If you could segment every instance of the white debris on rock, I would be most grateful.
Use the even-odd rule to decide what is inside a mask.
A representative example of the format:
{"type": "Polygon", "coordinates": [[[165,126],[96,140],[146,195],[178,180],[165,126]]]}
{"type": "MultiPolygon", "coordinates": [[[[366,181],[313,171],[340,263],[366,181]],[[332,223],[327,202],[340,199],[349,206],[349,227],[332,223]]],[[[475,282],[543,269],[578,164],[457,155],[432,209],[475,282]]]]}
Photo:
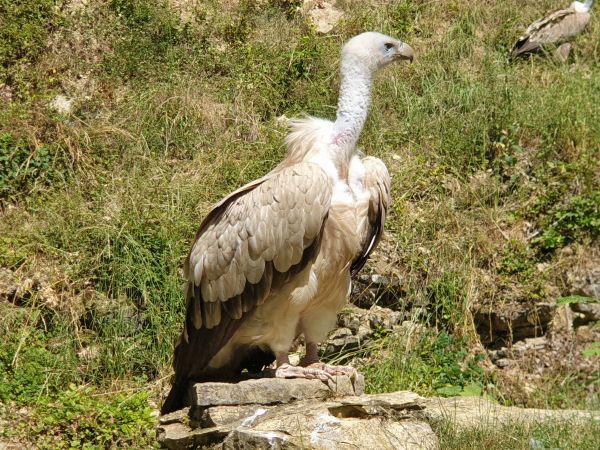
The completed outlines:
{"type": "Polygon", "coordinates": [[[253,424],[253,423],[258,417],[267,413],[267,410],[263,408],[258,408],[253,415],[250,416],[245,419],[241,422],[241,426],[249,426],[253,424]]]}
{"type": "Polygon", "coordinates": [[[59,94],[50,102],[50,107],[62,114],[71,114],[73,107],[74,99],[66,97],[65,95],[59,94]]]}

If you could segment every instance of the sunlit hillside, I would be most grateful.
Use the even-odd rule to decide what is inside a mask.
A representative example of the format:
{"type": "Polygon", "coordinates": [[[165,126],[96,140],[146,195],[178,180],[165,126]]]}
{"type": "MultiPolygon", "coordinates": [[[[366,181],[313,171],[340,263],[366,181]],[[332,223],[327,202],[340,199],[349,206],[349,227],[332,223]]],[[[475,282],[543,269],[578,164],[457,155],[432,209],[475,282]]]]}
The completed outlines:
{"type": "MultiPolygon", "coordinates": [[[[337,103],[339,52],[344,41],[362,31],[375,30],[401,38],[415,48],[415,62],[391,66],[378,75],[370,115],[359,143],[365,153],[383,158],[393,176],[393,201],[384,242],[364,270],[398,278],[402,287],[394,308],[407,312],[423,331],[409,346],[403,337],[386,332],[354,361],[365,374],[369,391],[409,389],[423,395],[486,395],[503,404],[559,408],[600,408],[600,328],[597,321],[586,322],[585,331],[559,329],[557,318],[578,293],[575,281],[600,269],[600,6],[594,10],[587,30],[575,40],[567,64],[547,54],[510,62],[506,52],[530,22],[569,1],[337,1],[345,16],[329,34],[319,34],[301,9],[301,0],[86,0],[0,0],[0,433],[0,441],[46,448],[147,448],[154,445],[155,410],[170,379],[173,344],[181,329],[184,309],[182,264],[203,215],[225,194],[272,169],[284,155],[285,118],[307,114],[333,119],[337,103]],[[490,352],[521,339],[512,328],[494,328],[495,319],[520,315],[529,319],[531,335],[552,338],[551,352],[502,370],[491,359],[490,352]],[[544,310],[553,320],[538,320],[544,310]]],[[[590,448],[600,429],[569,433],[546,429],[548,448],[590,448]]],[[[447,448],[465,448],[482,437],[447,434],[447,448]]],[[[529,436],[522,432],[515,439],[526,448],[529,436]]]]}

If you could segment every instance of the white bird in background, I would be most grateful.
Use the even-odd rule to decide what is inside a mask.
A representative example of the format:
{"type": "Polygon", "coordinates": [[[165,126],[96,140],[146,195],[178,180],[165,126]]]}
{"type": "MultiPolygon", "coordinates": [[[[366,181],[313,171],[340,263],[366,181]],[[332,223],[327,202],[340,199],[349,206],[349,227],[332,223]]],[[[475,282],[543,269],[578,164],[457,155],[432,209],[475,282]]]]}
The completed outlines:
{"type": "Polygon", "coordinates": [[[351,367],[327,365],[319,362],[317,346],[335,325],[337,312],[347,303],[352,274],[360,270],[380,239],[390,199],[390,178],[383,161],[373,157],[362,157],[355,147],[368,113],[374,75],[381,68],[395,61],[414,58],[412,48],[401,41],[379,33],[367,32],[354,37],[343,46],[341,57],[341,83],[336,122],[311,117],[292,121],[291,130],[286,140],[287,154],[284,160],[268,174],[236,190],[218,203],[202,222],[184,268],[188,280],[186,321],[175,351],[174,365],[175,373],[172,389],[162,408],[163,415],[186,405],[188,385],[195,380],[238,380],[242,371],[257,372],[276,360],[275,376],[326,379],[334,375],[356,373],[351,367]],[[294,341],[302,333],[306,339],[306,354],[299,366],[292,366],[287,355],[294,341]]]}
{"type": "Polygon", "coordinates": [[[590,10],[594,0],[587,0],[584,2],[573,1],[568,8],[556,11],[543,18],[536,21],[529,26],[523,36],[518,39],[511,53],[512,58],[525,55],[529,53],[538,51],[548,45],[565,43],[564,52],[560,55],[565,61],[570,49],[570,44],[566,42],[571,38],[583,31],[590,19],[590,10]]]}

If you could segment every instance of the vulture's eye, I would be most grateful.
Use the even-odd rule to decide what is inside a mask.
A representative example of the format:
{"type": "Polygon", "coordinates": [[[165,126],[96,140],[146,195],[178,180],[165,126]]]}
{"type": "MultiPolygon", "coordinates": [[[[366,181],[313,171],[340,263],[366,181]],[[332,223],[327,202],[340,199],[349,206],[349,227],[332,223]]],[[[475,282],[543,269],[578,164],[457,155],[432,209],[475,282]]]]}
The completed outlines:
{"type": "Polygon", "coordinates": [[[386,51],[392,50],[391,49],[395,46],[391,43],[387,43],[385,44],[384,45],[386,51]]]}

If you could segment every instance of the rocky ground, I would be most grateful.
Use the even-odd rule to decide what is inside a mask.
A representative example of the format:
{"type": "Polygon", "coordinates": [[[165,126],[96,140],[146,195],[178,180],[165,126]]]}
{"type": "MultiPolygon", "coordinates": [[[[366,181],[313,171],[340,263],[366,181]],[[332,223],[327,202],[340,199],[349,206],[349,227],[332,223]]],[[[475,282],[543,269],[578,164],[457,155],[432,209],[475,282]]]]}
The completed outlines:
{"type": "MultiPolygon", "coordinates": [[[[491,365],[485,366],[500,379],[515,404],[536,404],[530,394],[545,390],[544,382],[574,374],[588,381],[590,385],[586,398],[586,406],[597,409],[600,405],[600,388],[592,382],[598,378],[600,367],[597,348],[600,336],[600,266],[591,254],[589,258],[576,258],[577,263],[568,266],[560,275],[562,286],[550,286],[555,290],[563,292],[565,296],[533,302],[498,303],[494,305],[474,304],[470,310],[480,343],[491,365]]],[[[346,308],[338,318],[338,327],[321,347],[322,356],[338,362],[351,363],[358,358],[368,359],[369,343],[389,332],[412,336],[415,340],[430,324],[431,312],[425,307],[413,304],[406,298],[401,279],[395,273],[388,271],[385,275],[379,274],[362,275],[354,283],[350,307],[346,308]]]]}
{"type": "MultiPolygon", "coordinates": [[[[572,410],[559,411],[502,407],[481,398],[425,398],[407,391],[368,395],[362,394],[362,384],[341,376],[327,385],[317,380],[264,378],[244,381],[233,385],[225,383],[199,383],[190,388],[191,407],[162,416],[157,430],[158,440],[163,447],[176,450],[195,448],[242,449],[276,448],[281,449],[346,449],[367,448],[375,450],[392,449],[413,449],[432,450],[440,448],[438,439],[429,423],[444,420],[463,428],[487,425],[496,427],[516,421],[523,423],[558,422],[565,421],[572,422],[590,420],[590,413],[572,410]]],[[[592,420],[600,420],[600,413],[592,416],[592,420]]]]}

